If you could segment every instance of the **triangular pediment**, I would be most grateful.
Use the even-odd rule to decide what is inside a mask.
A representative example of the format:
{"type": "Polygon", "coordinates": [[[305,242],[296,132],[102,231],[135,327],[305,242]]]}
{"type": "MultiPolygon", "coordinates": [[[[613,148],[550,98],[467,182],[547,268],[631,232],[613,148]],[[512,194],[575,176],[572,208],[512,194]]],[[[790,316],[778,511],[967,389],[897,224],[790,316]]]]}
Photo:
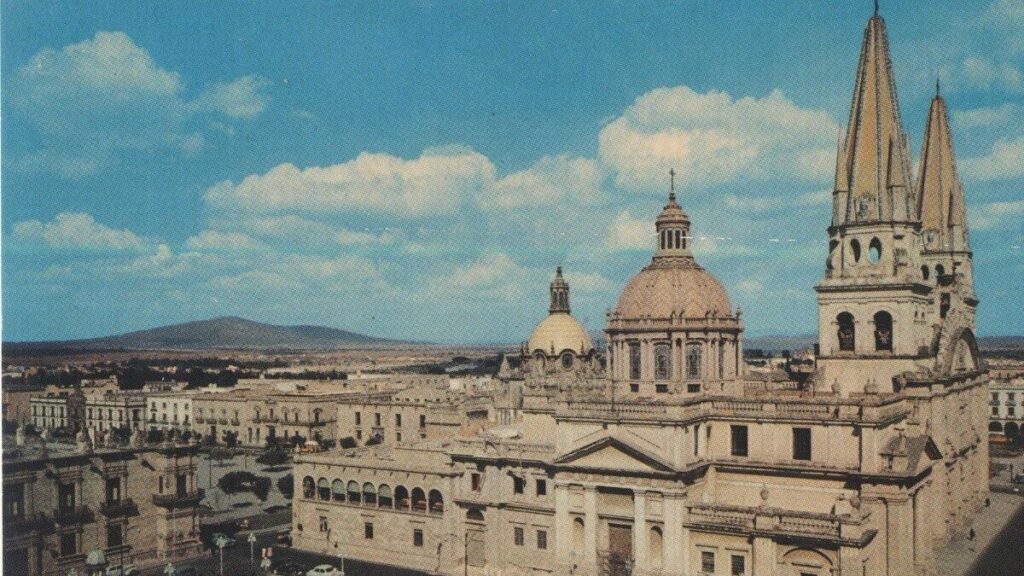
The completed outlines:
{"type": "Polygon", "coordinates": [[[673,470],[672,466],[656,455],[620,438],[613,436],[604,437],[573,450],[557,458],[555,462],[563,467],[593,469],[604,469],[623,470],[643,472],[667,472],[673,470]]]}

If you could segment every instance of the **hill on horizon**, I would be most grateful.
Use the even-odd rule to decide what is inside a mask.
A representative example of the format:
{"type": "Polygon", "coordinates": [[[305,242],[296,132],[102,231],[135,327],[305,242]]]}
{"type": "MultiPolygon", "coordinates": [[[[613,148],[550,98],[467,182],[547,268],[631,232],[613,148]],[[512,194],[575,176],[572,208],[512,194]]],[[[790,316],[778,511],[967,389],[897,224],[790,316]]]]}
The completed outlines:
{"type": "Polygon", "coordinates": [[[76,340],[21,342],[3,342],[4,348],[19,349],[47,348],[68,349],[125,349],[130,350],[159,349],[201,350],[206,349],[317,349],[359,346],[381,346],[411,343],[365,335],[329,327],[306,325],[285,326],[262,323],[238,317],[226,316],[204,320],[187,322],[103,337],[76,340]]]}

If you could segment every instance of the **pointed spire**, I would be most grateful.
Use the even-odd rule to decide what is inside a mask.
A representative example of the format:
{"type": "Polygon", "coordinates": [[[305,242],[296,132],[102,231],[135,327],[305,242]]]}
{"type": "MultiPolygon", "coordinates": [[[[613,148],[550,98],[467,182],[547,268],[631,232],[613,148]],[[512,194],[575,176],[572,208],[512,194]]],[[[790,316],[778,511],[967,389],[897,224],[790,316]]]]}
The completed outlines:
{"type": "Polygon", "coordinates": [[[907,184],[911,181],[909,156],[902,127],[884,20],[876,14],[868,21],[864,34],[845,145],[845,167],[837,168],[837,177],[845,171],[847,180],[848,204],[844,220],[861,221],[891,221],[915,217],[899,213],[906,211],[893,208],[907,205],[908,188],[893,191],[903,198],[889,197],[888,190],[893,183],[907,184]]]}
{"type": "Polygon", "coordinates": [[[879,2],[878,0],[874,0],[874,15],[876,18],[879,14],[879,2]]]}
{"type": "Polygon", "coordinates": [[[676,200],[674,183],[674,179],[675,173],[674,168],[670,168],[669,172],[670,174],[670,187],[669,202],[673,204],[676,200]]]}
{"type": "Polygon", "coordinates": [[[556,267],[556,274],[550,285],[550,291],[551,301],[549,309],[549,313],[570,313],[569,298],[569,286],[562,274],[562,266],[556,267]]]}
{"type": "Polygon", "coordinates": [[[944,99],[937,93],[931,104],[922,147],[918,191],[919,210],[926,241],[926,250],[957,251],[969,250],[967,243],[967,227],[963,189],[957,172],[947,109],[944,99]],[[929,232],[933,233],[930,243],[929,232]]]}

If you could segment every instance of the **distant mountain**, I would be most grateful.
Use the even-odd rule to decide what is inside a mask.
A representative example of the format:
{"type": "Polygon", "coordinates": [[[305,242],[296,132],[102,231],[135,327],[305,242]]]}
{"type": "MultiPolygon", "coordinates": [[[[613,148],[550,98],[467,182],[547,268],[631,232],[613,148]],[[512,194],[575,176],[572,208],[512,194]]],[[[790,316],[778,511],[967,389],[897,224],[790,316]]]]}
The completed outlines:
{"type": "Polygon", "coordinates": [[[761,350],[776,353],[786,350],[793,352],[797,352],[805,350],[812,349],[818,341],[817,335],[813,334],[805,335],[770,335],[754,337],[745,337],[743,341],[743,346],[744,350],[761,350]]]}
{"type": "Polygon", "coordinates": [[[183,323],[99,338],[63,341],[4,343],[4,348],[9,350],[39,348],[82,349],[177,349],[181,350],[224,349],[317,349],[398,344],[403,342],[368,336],[334,328],[307,325],[283,326],[261,323],[237,317],[219,317],[213,319],[183,323]]]}

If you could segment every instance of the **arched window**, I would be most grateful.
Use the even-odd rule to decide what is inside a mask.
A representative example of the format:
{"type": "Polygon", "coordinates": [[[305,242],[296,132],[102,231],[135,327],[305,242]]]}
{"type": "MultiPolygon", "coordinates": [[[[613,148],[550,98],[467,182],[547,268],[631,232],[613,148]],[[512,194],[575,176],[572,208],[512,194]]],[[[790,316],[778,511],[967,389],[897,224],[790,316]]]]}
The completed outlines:
{"type": "Polygon", "coordinates": [[[578,554],[582,554],[584,549],[585,527],[584,520],[581,518],[575,518],[573,522],[573,531],[572,536],[573,540],[573,550],[578,554]]]}
{"type": "Polygon", "coordinates": [[[437,514],[442,514],[444,511],[444,505],[441,493],[437,490],[431,490],[428,495],[429,509],[430,513],[437,514]]]}
{"type": "Polygon", "coordinates": [[[471,521],[480,522],[484,522],[485,518],[481,510],[476,508],[472,508],[466,512],[466,519],[471,521]]]}
{"type": "Polygon", "coordinates": [[[882,245],[881,241],[877,238],[873,238],[869,245],[868,260],[873,264],[877,264],[882,256],[882,245]]]}
{"type": "Polygon", "coordinates": [[[836,249],[840,243],[833,239],[829,244],[829,253],[827,261],[827,270],[833,270],[836,266],[836,249]]]}
{"type": "Polygon", "coordinates": [[[408,489],[400,485],[396,487],[394,496],[395,500],[395,508],[401,510],[410,510],[410,499],[408,489]]]}
{"type": "Polygon", "coordinates": [[[313,478],[308,476],[303,479],[303,497],[309,499],[313,498],[316,490],[315,482],[313,478]]]}
{"type": "Polygon", "coordinates": [[[935,266],[935,273],[937,278],[943,276],[945,273],[943,264],[939,264],[935,266]]]}
{"type": "Polygon", "coordinates": [[[361,497],[360,486],[356,481],[352,480],[347,485],[347,495],[349,503],[357,503],[357,504],[361,502],[361,497]]]}
{"type": "Polygon", "coordinates": [[[686,348],[687,364],[687,379],[700,379],[702,372],[702,344],[699,342],[692,342],[687,344],[686,348]]]}
{"type": "Polygon", "coordinates": [[[876,351],[893,351],[893,322],[892,317],[888,312],[880,311],[874,315],[874,325],[875,347],[876,351]]]}
{"type": "Polygon", "coordinates": [[[362,495],[364,504],[370,506],[375,506],[377,502],[377,493],[375,488],[373,484],[368,482],[363,485],[363,490],[362,495]]]}
{"type": "Polygon", "coordinates": [[[345,499],[345,485],[343,481],[339,479],[335,479],[332,483],[332,497],[334,501],[343,502],[345,499]]]}
{"type": "Polygon", "coordinates": [[[567,351],[562,354],[561,359],[561,364],[563,369],[568,370],[572,368],[574,363],[574,357],[572,352],[567,351]]]}
{"type": "Polygon", "coordinates": [[[655,344],[655,379],[660,380],[666,380],[671,378],[672,369],[671,356],[671,344],[666,342],[655,344]]]}
{"type": "Polygon", "coordinates": [[[850,241],[850,246],[852,258],[855,263],[859,262],[861,254],[861,247],[859,241],[855,239],[850,241]]]}
{"type": "Polygon", "coordinates": [[[679,230],[675,230],[674,233],[674,246],[677,250],[681,248],[681,231],[679,230]]]}
{"type": "Polygon", "coordinates": [[[318,496],[320,500],[326,501],[330,499],[330,489],[327,478],[320,478],[317,483],[318,491],[318,496]]]}
{"type": "Polygon", "coordinates": [[[314,423],[320,423],[321,409],[317,408],[313,410],[314,423]]]}
{"type": "Polygon", "coordinates": [[[415,487],[412,491],[411,495],[413,511],[420,512],[426,512],[427,505],[425,493],[422,488],[415,487]]]}
{"type": "Polygon", "coordinates": [[[392,508],[394,503],[391,488],[386,484],[381,484],[378,489],[378,499],[377,497],[378,507],[385,508],[392,508]]]}
{"type": "Polygon", "coordinates": [[[649,536],[649,556],[652,564],[656,567],[661,567],[663,562],[663,535],[660,527],[655,526],[650,529],[649,536]]]}
{"type": "Polygon", "coordinates": [[[930,272],[929,269],[927,265],[922,265],[921,268],[922,279],[927,280],[929,279],[930,272]]]}
{"type": "Polygon", "coordinates": [[[630,379],[639,379],[641,376],[640,351],[640,342],[628,342],[629,354],[629,373],[630,379]]]}
{"type": "Polygon", "coordinates": [[[838,326],[839,351],[855,351],[855,328],[853,315],[848,312],[843,312],[838,315],[836,319],[838,326]]]}

